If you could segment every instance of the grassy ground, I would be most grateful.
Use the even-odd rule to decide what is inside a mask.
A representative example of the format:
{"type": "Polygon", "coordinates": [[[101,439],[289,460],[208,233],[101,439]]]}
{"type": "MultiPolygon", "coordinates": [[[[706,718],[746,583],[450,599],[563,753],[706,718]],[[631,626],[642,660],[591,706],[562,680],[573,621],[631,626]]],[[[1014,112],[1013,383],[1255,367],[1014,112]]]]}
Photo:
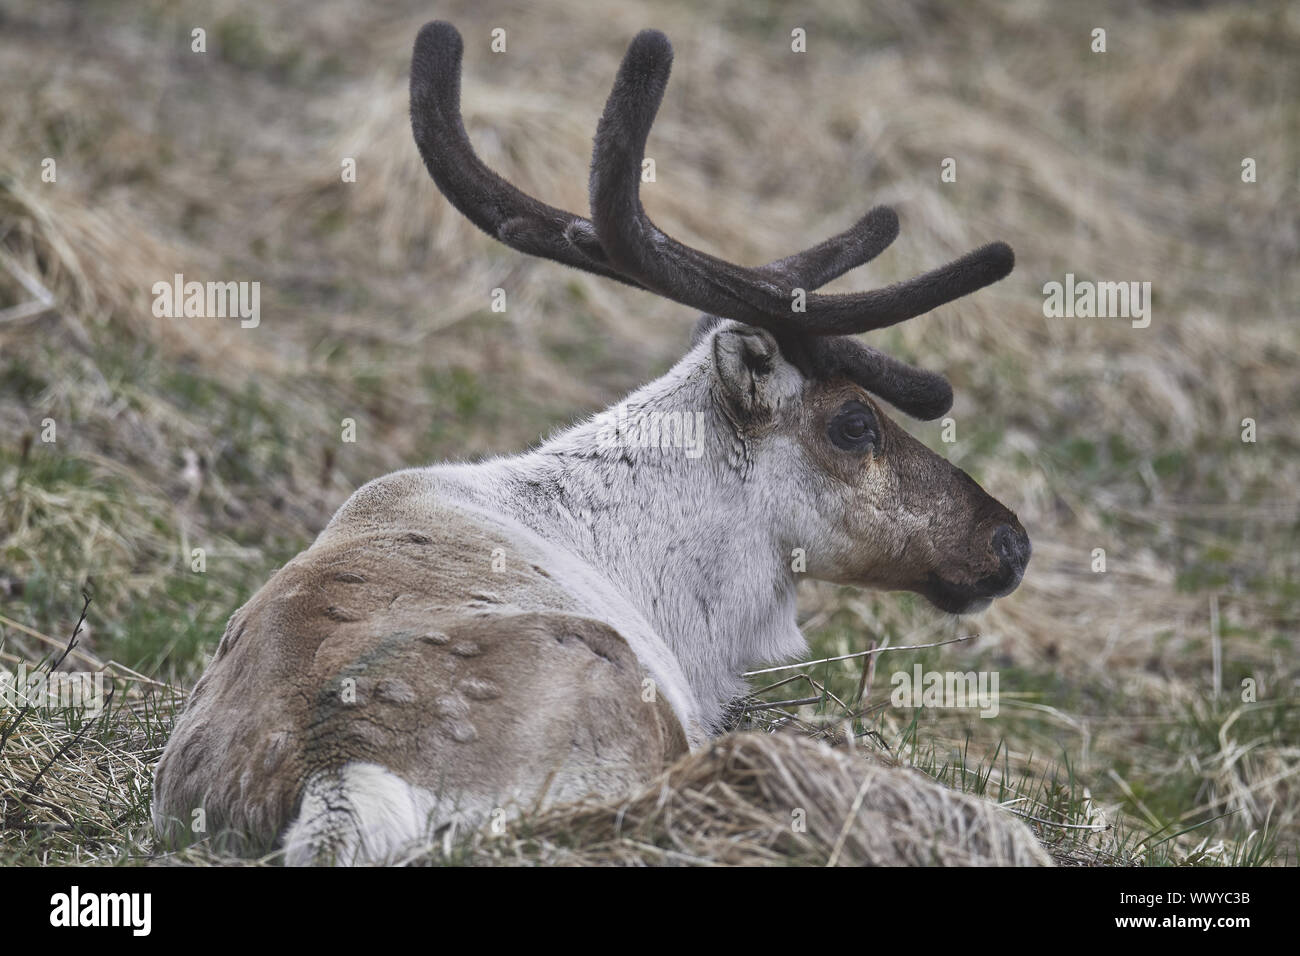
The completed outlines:
{"type": "Polygon", "coordinates": [[[808,585],[800,613],[816,659],[979,635],[957,644],[855,658],[760,676],[743,723],[789,723],[823,736],[843,735],[1028,816],[1061,861],[1163,863],[1295,862],[1300,844],[1300,709],[1296,701],[1300,576],[1297,169],[1300,165],[1300,18],[1290,4],[1101,4],[841,2],[695,4],[628,0],[594,18],[577,3],[413,3],[17,0],[0,15],[0,667],[56,655],[76,625],[84,590],[94,597],[69,668],[104,667],[117,689],[107,714],[83,725],[79,711],[0,712],[1,863],[146,859],[149,774],[175,710],[234,609],[311,538],[355,486],[396,466],[517,450],[668,368],[685,345],[692,317],[673,304],[512,253],[478,233],[436,194],[409,138],[405,68],[416,28],[434,15],[455,21],[467,38],[464,108],[471,135],[490,165],[550,203],[584,210],[590,137],[619,57],[636,29],[659,26],[677,47],[675,75],[650,143],[659,181],[642,191],[654,218],[687,241],[741,262],[762,262],[823,239],[878,201],[898,207],[903,235],[877,263],[831,288],[858,289],[907,276],[996,237],[1011,242],[1019,261],[1009,281],[872,340],[952,378],[957,441],[944,443],[939,423],[908,425],[1019,513],[1036,550],[1022,589],[978,619],[945,620],[915,598],[808,585]],[[153,317],[149,289],[172,277],[260,281],[262,323],[153,317]],[[1044,318],[1042,285],[1070,272],[1082,279],[1151,281],[1153,320],[1044,318]],[[891,673],[926,669],[999,673],[1000,714],[889,707],[891,673]],[[487,52],[489,29],[508,29],[507,54],[487,52]],[[808,54],[790,53],[792,28],[808,30],[808,54]],[[494,287],[508,289],[508,312],[489,311],[494,287]],[[1089,52],[1094,27],[1107,29],[1107,53],[1089,52]],[[207,53],[190,52],[193,28],[206,28],[207,53]],[[944,157],[957,159],[957,182],[939,181],[944,157]],[[357,442],[340,442],[342,419],[356,420],[357,442]],[[343,159],[356,159],[356,183],[340,180],[343,159]],[[1242,158],[1256,160],[1257,181],[1242,182],[1242,158]],[[1256,421],[1257,442],[1241,441],[1243,418],[1256,421]],[[812,698],[818,702],[759,709],[755,703],[812,698]],[[43,159],[55,160],[57,181],[41,181],[43,159]]]}

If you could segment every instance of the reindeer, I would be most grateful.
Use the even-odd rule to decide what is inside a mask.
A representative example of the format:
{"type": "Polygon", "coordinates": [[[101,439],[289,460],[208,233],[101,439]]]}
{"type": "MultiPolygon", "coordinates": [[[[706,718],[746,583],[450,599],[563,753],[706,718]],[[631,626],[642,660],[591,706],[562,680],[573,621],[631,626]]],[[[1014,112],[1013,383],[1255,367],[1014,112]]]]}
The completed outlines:
{"type": "Polygon", "coordinates": [[[364,485],[347,500],[312,545],[286,565],[231,618],[210,664],[194,689],[156,769],[153,814],[159,835],[183,833],[201,807],[208,831],[232,834],[247,847],[281,847],[288,863],[383,861],[449,826],[477,826],[498,807],[508,812],[628,792],[722,731],[727,704],[746,689],[741,673],[755,662],[796,658],[807,650],[795,618],[794,549],[805,549],[807,577],[864,587],[916,591],[946,613],[972,612],[1017,588],[1030,555],[1029,538],[1013,513],[887,417],[880,402],[927,421],[951,408],[952,389],[941,376],[906,365],[849,337],[919,315],[1007,276],[1014,262],[1010,247],[996,242],[909,281],[863,293],[824,296],[811,291],[874,257],[896,237],[899,220],[890,208],[874,207],[850,229],[800,253],[754,268],[738,267],[677,242],[648,219],[638,194],[643,152],[670,73],[671,46],[659,31],[642,31],[627,50],[597,129],[590,175],[590,220],[541,203],[486,168],[469,143],[460,112],[461,36],[450,24],[434,21],[419,31],[409,85],[414,140],[438,189],[472,222],[510,247],[651,292],[702,312],[688,352],[670,371],[608,410],[516,456],[398,471],[364,485]],[[661,422],[660,441],[631,440],[627,422],[661,422]],[[672,440],[694,426],[694,453],[672,440]]]}

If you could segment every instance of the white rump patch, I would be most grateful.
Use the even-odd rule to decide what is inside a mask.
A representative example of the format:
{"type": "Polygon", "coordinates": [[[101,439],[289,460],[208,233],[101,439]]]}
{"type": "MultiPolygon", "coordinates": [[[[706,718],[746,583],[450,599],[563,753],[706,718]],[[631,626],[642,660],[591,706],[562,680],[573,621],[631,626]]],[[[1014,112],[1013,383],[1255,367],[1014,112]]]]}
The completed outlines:
{"type": "Polygon", "coordinates": [[[414,786],[384,767],[373,763],[349,762],[339,771],[320,772],[312,776],[305,786],[299,813],[284,835],[285,863],[290,866],[379,864],[396,861],[404,852],[427,842],[438,822],[434,815],[440,801],[430,791],[414,786]]]}

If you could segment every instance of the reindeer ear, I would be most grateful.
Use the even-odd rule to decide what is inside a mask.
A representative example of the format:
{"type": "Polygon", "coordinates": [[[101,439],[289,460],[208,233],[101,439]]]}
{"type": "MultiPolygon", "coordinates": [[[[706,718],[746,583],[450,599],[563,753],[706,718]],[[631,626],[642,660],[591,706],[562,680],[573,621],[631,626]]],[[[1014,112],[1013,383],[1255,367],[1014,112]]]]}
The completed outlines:
{"type": "Polygon", "coordinates": [[[715,334],[713,341],[714,364],[723,396],[732,410],[740,420],[761,421],[770,418],[784,402],[800,393],[802,386],[802,376],[782,355],[776,339],[766,330],[745,326],[736,326],[723,329],[715,334]]]}
{"type": "Polygon", "coordinates": [[[700,342],[704,340],[713,329],[725,320],[718,316],[705,313],[700,316],[693,328],[690,340],[690,348],[694,349],[700,342]]]}

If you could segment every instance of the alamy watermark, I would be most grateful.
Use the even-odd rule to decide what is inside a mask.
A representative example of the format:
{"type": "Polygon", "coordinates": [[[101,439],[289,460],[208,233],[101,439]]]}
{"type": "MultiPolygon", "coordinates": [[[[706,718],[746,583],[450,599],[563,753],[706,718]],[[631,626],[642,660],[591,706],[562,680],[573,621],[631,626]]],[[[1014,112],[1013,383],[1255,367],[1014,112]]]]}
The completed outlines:
{"type": "Polygon", "coordinates": [[[28,671],[27,665],[22,662],[15,671],[0,669],[0,709],[20,710],[25,707],[36,709],[71,709],[84,710],[86,717],[93,718],[102,714],[105,705],[104,672],[28,671]]]}
{"type": "Polygon", "coordinates": [[[1073,273],[1067,273],[1064,282],[1050,281],[1044,284],[1042,291],[1044,295],[1043,313],[1046,318],[1129,318],[1133,328],[1145,329],[1151,324],[1151,281],[1093,282],[1089,280],[1076,280],[1073,273]]]}
{"type": "Polygon", "coordinates": [[[597,436],[597,446],[603,450],[618,448],[681,449],[687,458],[698,459],[704,454],[705,421],[703,413],[675,410],[631,413],[625,402],[597,416],[600,426],[597,436]]]}
{"type": "Polygon", "coordinates": [[[148,892],[83,892],[78,885],[71,885],[69,892],[53,894],[50,899],[51,912],[49,918],[50,926],[58,928],[93,927],[106,928],[129,928],[136,937],[148,936],[151,932],[152,895],[148,892]]]}
{"type": "Polygon", "coordinates": [[[241,328],[256,328],[260,323],[260,281],[211,281],[204,283],[196,281],[185,281],[183,274],[173,275],[172,281],[161,281],[154,283],[151,289],[154,296],[152,308],[153,315],[160,318],[241,318],[241,328]]]}
{"type": "Polygon", "coordinates": [[[894,706],[902,708],[928,707],[935,708],[977,709],[981,718],[993,718],[999,714],[999,672],[952,672],[924,671],[920,664],[916,664],[912,672],[900,671],[891,675],[891,682],[894,686],[890,699],[894,706]]]}

